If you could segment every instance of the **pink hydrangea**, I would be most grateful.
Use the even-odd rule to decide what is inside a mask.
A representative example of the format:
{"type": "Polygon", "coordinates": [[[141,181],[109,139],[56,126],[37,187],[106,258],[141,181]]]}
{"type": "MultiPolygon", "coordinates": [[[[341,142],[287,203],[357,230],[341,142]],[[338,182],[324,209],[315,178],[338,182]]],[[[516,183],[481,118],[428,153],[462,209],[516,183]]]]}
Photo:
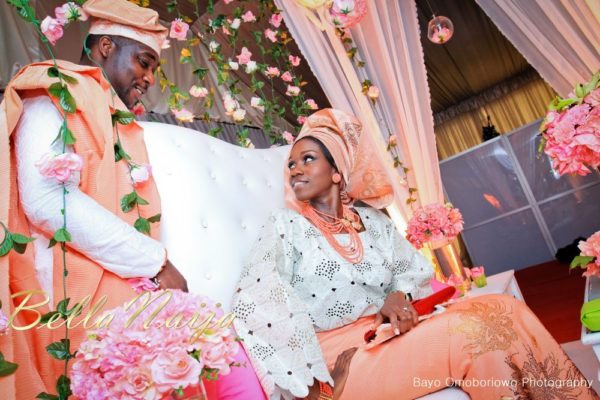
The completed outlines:
{"type": "Polygon", "coordinates": [[[265,29],[264,33],[265,37],[267,37],[273,43],[277,41],[277,33],[279,32],[269,29],[265,29]]]}
{"type": "Polygon", "coordinates": [[[40,29],[42,33],[48,40],[54,46],[58,40],[63,36],[63,26],[58,20],[48,16],[41,22],[40,29]]]}
{"type": "Polygon", "coordinates": [[[292,82],[293,78],[290,72],[288,70],[281,75],[281,79],[285,82],[292,82]]]}
{"type": "Polygon", "coordinates": [[[63,183],[67,181],[73,172],[81,171],[83,164],[82,158],[74,153],[65,153],[57,155],[53,153],[45,153],[35,164],[35,165],[43,176],[49,178],[54,178],[63,183]]]}
{"type": "Polygon", "coordinates": [[[283,135],[282,135],[284,139],[288,144],[292,144],[295,140],[295,138],[292,133],[286,130],[287,131],[284,131],[283,135]]]}
{"type": "Polygon", "coordinates": [[[9,319],[7,315],[1,310],[0,311],[0,336],[2,336],[8,333],[9,329],[9,319]]]}
{"type": "Polygon", "coordinates": [[[430,241],[435,242],[440,242],[449,241],[455,238],[463,229],[463,219],[458,209],[454,208],[449,204],[444,205],[436,204],[430,204],[415,210],[412,217],[409,221],[407,229],[407,240],[413,244],[418,249],[422,248],[425,243],[430,241]]]}
{"type": "Polygon", "coordinates": [[[176,19],[171,22],[169,37],[179,40],[185,40],[190,26],[179,18],[176,19]]]}
{"type": "Polygon", "coordinates": [[[280,75],[280,71],[277,67],[273,67],[269,66],[266,70],[266,75],[268,75],[270,77],[276,77],[280,75]]]}
{"type": "Polygon", "coordinates": [[[248,10],[245,14],[242,15],[242,20],[245,22],[252,22],[256,21],[256,18],[252,11],[248,10]]]}
{"type": "Polygon", "coordinates": [[[158,290],[158,286],[154,282],[148,278],[131,278],[127,280],[127,281],[137,294],[141,293],[145,291],[152,292],[158,290]]]}
{"type": "Polygon", "coordinates": [[[580,241],[578,245],[582,256],[595,257],[596,263],[600,265],[600,230],[592,235],[585,241],[580,241]]]}
{"type": "Polygon", "coordinates": [[[245,47],[244,46],[241,50],[240,54],[235,57],[238,59],[238,63],[243,65],[247,64],[251,61],[252,53],[245,47]]]}
{"type": "Polygon", "coordinates": [[[217,325],[217,321],[225,316],[223,312],[210,298],[182,292],[178,290],[144,293],[131,307],[121,306],[104,314],[110,313],[113,317],[109,325],[89,331],[86,340],[82,342],[76,354],[71,373],[71,388],[75,396],[82,399],[164,399],[175,389],[186,389],[199,383],[200,375],[208,368],[217,368],[219,376],[227,374],[239,349],[234,333],[231,328],[217,325]],[[131,317],[150,296],[154,300],[131,322],[131,317]],[[196,329],[205,321],[212,320],[208,329],[201,332],[196,329]],[[171,299],[165,303],[162,296],[171,293],[171,299]]]}
{"type": "Polygon", "coordinates": [[[274,14],[273,13],[269,20],[269,23],[276,28],[279,28],[283,19],[282,15],[278,13],[274,14]]]}

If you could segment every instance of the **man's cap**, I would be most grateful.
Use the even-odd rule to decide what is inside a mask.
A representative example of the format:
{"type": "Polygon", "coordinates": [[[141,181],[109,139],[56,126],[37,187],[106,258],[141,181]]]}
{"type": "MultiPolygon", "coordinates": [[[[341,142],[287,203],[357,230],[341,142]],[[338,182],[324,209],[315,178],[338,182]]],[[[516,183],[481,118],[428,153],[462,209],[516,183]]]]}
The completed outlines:
{"type": "Polygon", "coordinates": [[[126,0],[88,0],[83,6],[83,10],[92,17],[89,34],[106,35],[114,35],[126,37],[142,43],[150,47],[159,55],[161,50],[162,45],[168,33],[168,29],[159,23],[159,14],[154,10],[147,8],[140,7],[126,0]]]}

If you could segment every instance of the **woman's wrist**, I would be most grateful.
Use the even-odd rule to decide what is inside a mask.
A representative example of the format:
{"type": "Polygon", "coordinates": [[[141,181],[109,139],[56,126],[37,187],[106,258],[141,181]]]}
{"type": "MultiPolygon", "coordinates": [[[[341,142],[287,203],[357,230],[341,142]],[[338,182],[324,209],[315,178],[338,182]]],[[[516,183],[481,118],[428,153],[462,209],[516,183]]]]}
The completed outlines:
{"type": "Polygon", "coordinates": [[[333,396],[334,394],[333,389],[328,383],[319,381],[319,395],[318,400],[333,400],[333,396]]]}

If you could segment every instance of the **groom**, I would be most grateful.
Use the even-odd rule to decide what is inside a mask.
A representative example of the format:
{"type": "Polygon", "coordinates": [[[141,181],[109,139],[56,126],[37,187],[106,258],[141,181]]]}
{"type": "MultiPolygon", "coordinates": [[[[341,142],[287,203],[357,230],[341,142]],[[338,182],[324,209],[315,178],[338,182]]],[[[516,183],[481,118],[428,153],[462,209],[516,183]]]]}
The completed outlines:
{"type": "MultiPolygon", "coordinates": [[[[134,184],[130,171],[148,163],[142,128],[135,122],[113,128],[112,116],[133,106],[154,82],[154,73],[159,63],[159,54],[168,29],[158,23],[158,14],[153,10],[139,7],[125,0],[88,0],[82,8],[91,18],[90,34],[86,41],[88,50],[79,64],[58,61],[59,72],[78,80],[67,85],[77,104],[77,111],[66,115],[68,126],[76,140],[74,144],[66,146],[66,152],[75,153],[82,158],[82,167],[65,182],[67,228],[73,239],[67,245],[66,263],[68,271],[66,286],[71,306],[91,294],[91,305],[107,295],[104,311],[121,305],[135,295],[127,278],[153,278],[160,287],[187,290],[186,281],[168,259],[165,248],[158,240],[159,226],[154,222],[148,235],[138,232],[133,225],[140,216],[147,219],[160,214],[160,199],[152,177],[134,184]],[[121,199],[134,191],[149,204],[140,201],[131,211],[121,205],[121,199]],[[130,156],[115,158],[115,149],[130,156]]],[[[53,235],[63,224],[62,206],[63,188],[55,179],[44,176],[38,168],[45,155],[63,153],[63,142],[55,140],[64,119],[58,99],[49,95],[48,88],[59,80],[47,72],[54,63],[47,61],[25,66],[6,87],[5,99],[0,108],[0,166],[5,184],[0,185],[0,198],[9,200],[0,202],[0,221],[7,223],[9,230],[37,238],[23,255],[12,252],[0,259],[0,296],[7,314],[12,310],[10,295],[25,290],[42,289],[49,295],[51,304],[36,309],[41,313],[54,309],[63,296],[63,257],[60,246],[47,247],[53,235]]],[[[13,329],[11,336],[0,337],[0,349],[6,358],[19,364],[16,374],[0,378],[0,392],[3,398],[33,399],[41,392],[55,393],[54,385],[65,364],[51,359],[45,349],[46,345],[64,338],[64,330],[50,331],[46,329],[21,331],[13,329]]],[[[70,330],[71,352],[77,349],[85,334],[83,326],[70,330]]],[[[20,313],[13,325],[24,326],[37,317],[31,313],[20,313]]]]}

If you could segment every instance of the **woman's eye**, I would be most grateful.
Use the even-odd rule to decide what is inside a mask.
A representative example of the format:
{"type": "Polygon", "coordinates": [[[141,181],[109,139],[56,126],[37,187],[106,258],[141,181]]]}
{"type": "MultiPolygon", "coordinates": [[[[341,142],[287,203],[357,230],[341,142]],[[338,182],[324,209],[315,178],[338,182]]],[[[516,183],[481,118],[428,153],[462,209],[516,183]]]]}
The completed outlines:
{"type": "Polygon", "coordinates": [[[292,168],[296,165],[293,163],[289,163],[288,165],[288,169],[294,169],[292,168]]]}
{"type": "Polygon", "coordinates": [[[314,159],[314,157],[310,155],[308,155],[304,157],[304,161],[305,163],[311,161],[315,160],[314,159]]]}

